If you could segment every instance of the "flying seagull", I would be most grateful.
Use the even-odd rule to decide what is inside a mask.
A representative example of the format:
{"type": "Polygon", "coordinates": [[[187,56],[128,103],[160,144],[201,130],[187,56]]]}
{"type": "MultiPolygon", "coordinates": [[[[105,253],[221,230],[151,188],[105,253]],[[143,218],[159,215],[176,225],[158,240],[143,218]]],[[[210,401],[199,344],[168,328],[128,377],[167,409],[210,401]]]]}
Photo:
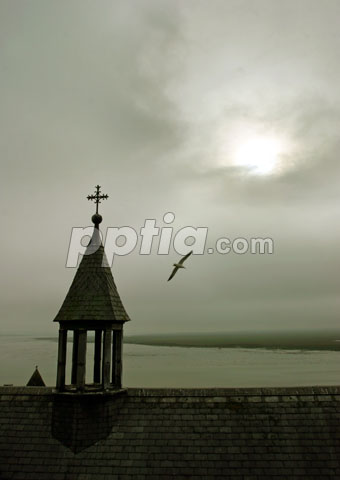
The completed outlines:
{"type": "Polygon", "coordinates": [[[169,281],[173,278],[179,268],[185,268],[183,265],[184,261],[194,252],[192,251],[191,251],[186,255],[177,263],[175,263],[173,264],[174,268],[168,280],[169,281]]]}

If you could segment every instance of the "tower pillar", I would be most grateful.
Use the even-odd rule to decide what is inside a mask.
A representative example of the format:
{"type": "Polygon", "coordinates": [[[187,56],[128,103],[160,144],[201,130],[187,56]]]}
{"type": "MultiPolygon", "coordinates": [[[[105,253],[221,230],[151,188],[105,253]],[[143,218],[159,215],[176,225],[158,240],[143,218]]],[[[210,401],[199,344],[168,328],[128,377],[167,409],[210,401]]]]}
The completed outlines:
{"type": "Polygon", "coordinates": [[[108,388],[110,384],[110,372],[111,350],[111,342],[112,332],[110,328],[106,328],[104,331],[103,346],[103,352],[102,375],[102,384],[104,389],[108,388]]]}
{"type": "Polygon", "coordinates": [[[114,330],[113,334],[112,357],[112,383],[115,388],[120,388],[122,383],[122,350],[123,346],[122,341],[123,337],[122,334],[122,330],[114,330]]]}
{"type": "Polygon", "coordinates": [[[101,379],[101,361],[102,339],[102,331],[100,330],[95,330],[95,336],[94,357],[94,373],[93,377],[94,383],[100,383],[101,379]]]}
{"type": "Polygon", "coordinates": [[[79,330],[78,337],[77,361],[76,378],[76,385],[78,390],[83,390],[85,386],[86,364],[86,357],[87,335],[87,330],[79,330]]]}
{"type": "Polygon", "coordinates": [[[78,355],[79,335],[79,330],[74,330],[73,333],[73,341],[72,360],[71,381],[71,385],[75,385],[77,381],[77,369],[78,355]]]}
{"type": "Polygon", "coordinates": [[[57,375],[57,379],[56,386],[58,390],[63,390],[65,387],[65,371],[66,363],[67,341],[67,330],[63,328],[59,328],[58,351],[58,358],[57,375]]]}

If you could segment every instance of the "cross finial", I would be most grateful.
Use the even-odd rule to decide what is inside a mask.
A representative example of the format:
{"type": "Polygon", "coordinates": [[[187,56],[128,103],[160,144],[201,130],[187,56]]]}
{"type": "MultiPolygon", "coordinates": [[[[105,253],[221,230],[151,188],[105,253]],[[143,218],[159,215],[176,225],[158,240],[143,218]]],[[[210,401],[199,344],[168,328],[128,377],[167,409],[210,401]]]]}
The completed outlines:
{"type": "Polygon", "coordinates": [[[98,214],[98,204],[101,203],[101,200],[106,199],[108,199],[108,195],[106,194],[101,194],[101,190],[100,192],[101,186],[99,185],[98,184],[95,188],[95,194],[89,195],[87,197],[88,200],[92,200],[95,202],[96,206],[96,214],[98,214]]]}
{"type": "Polygon", "coordinates": [[[98,204],[101,203],[101,200],[107,199],[109,195],[105,194],[101,194],[101,190],[100,192],[101,186],[99,185],[98,184],[95,188],[95,194],[89,195],[87,197],[88,200],[92,200],[95,202],[96,206],[96,213],[92,216],[92,220],[95,225],[97,229],[100,222],[101,224],[102,218],[100,214],[99,216],[98,209],[98,204]]]}

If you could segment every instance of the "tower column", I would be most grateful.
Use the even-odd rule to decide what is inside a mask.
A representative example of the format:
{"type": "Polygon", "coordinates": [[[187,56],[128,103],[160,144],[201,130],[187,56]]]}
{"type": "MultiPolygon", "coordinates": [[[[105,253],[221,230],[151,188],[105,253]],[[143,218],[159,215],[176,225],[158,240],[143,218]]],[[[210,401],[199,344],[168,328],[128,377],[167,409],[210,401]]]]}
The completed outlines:
{"type": "Polygon", "coordinates": [[[66,362],[67,340],[67,330],[61,327],[59,331],[58,348],[58,356],[57,379],[56,386],[58,390],[63,390],[65,386],[65,370],[66,362]]]}
{"type": "Polygon", "coordinates": [[[94,356],[94,375],[93,377],[94,383],[100,383],[101,373],[101,349],[102,335],[102,331],[100,330],[95,330],[95,335],[94,356]]]}
{"type": "Polygon", "coordinates": [[[122,346],[123,348],[122,341],[123,336],[122,334],[122,330],[116,330],[113,334],[112,360],[112,382],[113,386],[117,388],[121,388],[122,380],[122,346]]]}
{"type": "Polygon", "coordinates": [[[78,355],[79,335],[79,330],[74,330],[73,335],[73,340],[72,361],[71,380],[71,384],[75,385],[77,381],[77,369],[78,355]]]}
{"type": "Polygon", "coordinates": [[[110,373],[111,351],[111,339],[112,333],[111,329],[106,328],[104,331],[103,346],[103,352],[102,375],[102,384],[104,389],[108,388],[110,384],[110,373]]]}
{"type": "Polygon", "coordinates": [[[86,362],[86,356],[87,330],[79,330],[78,337],[77,365],[76,376],[76,381],[77,389],[83,390],[85,386],[86,362]]]}

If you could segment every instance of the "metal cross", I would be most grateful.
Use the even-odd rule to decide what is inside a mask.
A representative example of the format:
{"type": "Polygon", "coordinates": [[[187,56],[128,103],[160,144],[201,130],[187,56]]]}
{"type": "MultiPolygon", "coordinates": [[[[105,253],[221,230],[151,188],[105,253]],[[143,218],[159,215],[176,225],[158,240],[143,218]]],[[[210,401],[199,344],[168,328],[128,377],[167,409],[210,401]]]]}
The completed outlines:
{"type": "Polygon", "coordinates": [[[87,198],[88,200],[92,200],[95,202],[96,206],[96,214],[98,214],[98,204],[101,203],[101,200],[106,199],[108,199],[108,195],[106,194],[101,194],[100,190],[101,186],[97,185],[95,188],[95,194],[93,195],[88,195],[87,198]]]}

